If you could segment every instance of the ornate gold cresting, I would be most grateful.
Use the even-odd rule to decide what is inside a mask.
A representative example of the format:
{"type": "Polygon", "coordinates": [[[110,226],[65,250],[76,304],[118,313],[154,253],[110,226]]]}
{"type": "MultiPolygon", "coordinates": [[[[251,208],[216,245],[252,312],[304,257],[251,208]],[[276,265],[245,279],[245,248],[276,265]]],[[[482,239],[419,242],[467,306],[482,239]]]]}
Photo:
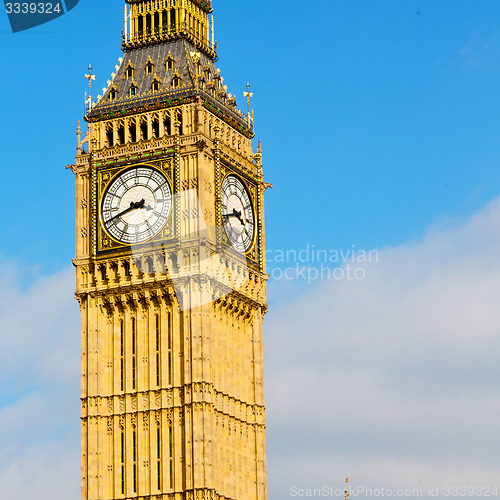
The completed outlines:
{"type": "Polygon", "coordinates": [[[216,44],[213,31],[213,22],[209,19],[212,11],[210,0],[125,0],[130,6],[130,14],[125,13],[126,25],[123,37],[123,48],[128,49],[153,44],[176,39],[184,39],[190,41],[197,48],[213,59],[216,59],[216,44]]]}

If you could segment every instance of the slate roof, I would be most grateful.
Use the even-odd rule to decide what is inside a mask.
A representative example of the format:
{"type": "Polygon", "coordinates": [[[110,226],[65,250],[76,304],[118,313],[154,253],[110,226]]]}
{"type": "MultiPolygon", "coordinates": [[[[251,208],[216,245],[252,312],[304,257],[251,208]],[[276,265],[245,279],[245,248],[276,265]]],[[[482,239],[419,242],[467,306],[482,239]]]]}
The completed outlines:
{"type": "Polygon", "coordinates": [[[216,83],[219,74],[212,59],[195,48],[188,40],[175,40],[144,47],[129,49],[124,53],[123,59],[113,79],[103,95],[87,114],[86,118],[90,121],[95,121],[112,112],[120,112],[136,108],[142,108],[146,105],[158,102],[163,103],[183,97],[200,96],[216,108],[221,108],[226,115],[235,123],[248,127],[246,116],[237,110],[235,98],[230,99],[223,88],[218,89],[216,83]],[[198,58],[203,76],[196,84],[197,67],[195,61],[198,58]],[[131,97],[128,92],[132,84],[137,87],[136,95],[131,97]],[[152,91],[152,83],[155,78],[159,81],[159,90],[152,91]],[[152,60],[153,66],[151,74],[146,74],[146,66],[152,60]],[[181,79],[178,87],[174,89],[173,82],[175,75],[181,79]],[[173,61],[173,69],[167,69],[167,61],[170,57],[173,61]],[[133,68],[133,78],[127,78],[127,71],[129,67],[133,68]],[[110,101],[110,93],[116,90],[116,99],[110,101]],[[200,80],[204,82],[204,90],[200,84],[200,80]]]}

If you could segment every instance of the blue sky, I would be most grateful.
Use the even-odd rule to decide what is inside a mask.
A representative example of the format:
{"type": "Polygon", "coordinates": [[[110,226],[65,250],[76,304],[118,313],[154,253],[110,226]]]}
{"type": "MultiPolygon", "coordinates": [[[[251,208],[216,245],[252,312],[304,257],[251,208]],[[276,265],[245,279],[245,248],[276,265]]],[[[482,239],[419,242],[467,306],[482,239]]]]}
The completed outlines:
{"type": "MultiPolygon", "coordinates": [[[[221,1],[216,4],[216,28],[222,73],[230,91],[239,97],[240,107],[246,108],[242,93],[248,80],[252,83],[257,135],[263,139],[267,180],[276,186],[267,196],[268,247],[273,248],[295,248],[310,243],[326,248],[377,248],[420,237],[431,222],[463,217],[481,207],[500,191],[499,149],[496,141],[500,133],[499,92],[500,29],[497,23],[498,2],[440,1],[324,1],[311,2],[306,9],[301,2],[288,2],[286,7],[269,6],[268,2],[258,1],[240,6],[221,1]],[[290,207],[294,215],[282,215],[290,207]]],[[[4,78],[0,84],[4,100],[0,134],[3,139],[4,183],[19,186],[20,172],[30,201],[19,207],[17,189],[8,189],[1,202],[8,208],[15,207],[19,218],[6,220],[9,237],[1,244],[1,254],[39,265],[48,272],[66,266],[73,252],[72,221],[73,177],[64,168],[74,157],[76,119],[81,118],[86,69],[91,62],[97,77],[94,90],[100,92],[121,54],[119,35],[122,25],[121,2],[82,0],[75,10],[47,25],[14,35],[8,32],[7,16],[1,16],[4,78]],[[26,231],[29,226],[30,244],[26,246],[26,231]]]]}
{"type": "MultiPolygon", "coordinates": [[[[314,487],[354,472],[360,484],[395,484],[395,469],[403,487],[415,484],[491,483],[500,464],[489,446],[499,440],[500,393],[492,382],[500,375],[491,354],[498,353],[500,334],[498,303],[500,269],[495,257],[499,254],[500,134],[500,3],[495,0],[325,0],[276,2],[215,0],[214,4],[220,69],[241,110],[247,109],[242,93],[251,82],[257,134],[263,141],[265,178],[275,186],[266,192],[266,233],[268,250],[300,251],[308,246],[328,250],[378,250],[379,260],[365,264],[366,281],[269,281],[270,312],[266,320],[266,396],[268,411],[268,465],[270,498],[287,499],[293,479],[314,487]],[[309,413],[297,405],[296,391],[304,391],[321,399],[321,405],[311,399],[309,413]],[[307,336],[297,327],[304,316],[317,318],[307,336]],[[383,408],[397,411],[400,427],[383,408]],[[346,400],[353,409],[338,416],[346,400]],[[312,390],[325,385],[328,397],[312,390]],[[303,424],[310,417],[317,431],[303,424]]],[[[69,443],[78,438],[78,409],[69,403],[44,437],[37,436],[35,421],[28,423],[34,434],[19,444],[15,416],[37,399],[51,401],[59,390],[69,399],[78,382],[78,313],[72,295],[71,259],[74,254],[74,175],[63,167],[74,160],[76,121],[82,118],[86,71],[90,62],[96,75],[94,96],[99,93],[118,61],[123,14],[123,1],[82,0],[69,14],[38,28],[12,35],[6,14],[0,14],[2,120],[0,126],[2,153],[2,206],[4,236],[0,241],[0,275],[8,287],[0,314],[4,364],[0,371],[0,422],[13,422],[7,448],[16,450],[20,466],[10,469],[0,449],[0,485],[22,484],[22,472],[36,449],[40,490],[53,494],[42,473],[46,457],[55,449],[63,458],[47,477],[78,477],[78,450],[69,443]],[[43,320],[16,327],[11,317],[15,309],[44,311],[43,320]],[[24,363],[12,363],[10,353],[24,358],[24,363]],[[10,328],[19,335],[16,341],[4,334],[10,328]],[[56,289],[53,301],[43,302],[56,289]]],[[[64,498],[76,489],[68,483],[64,498]]],[[[35,498],[29,491],[20,500],[35,498]]]]}

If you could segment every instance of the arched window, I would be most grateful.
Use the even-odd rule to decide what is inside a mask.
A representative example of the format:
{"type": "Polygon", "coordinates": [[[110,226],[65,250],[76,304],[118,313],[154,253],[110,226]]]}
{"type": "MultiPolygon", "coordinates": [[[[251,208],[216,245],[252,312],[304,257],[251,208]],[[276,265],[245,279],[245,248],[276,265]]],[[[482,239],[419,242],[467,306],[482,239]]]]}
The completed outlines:
{"type": "Polygon", "coordinates": [[[173,7],[170,11],[170,24],[171,30],[175,30],[176,28],[176,11],[173,7]]]}
{"type": "Polygon", "coordinates": [[[107,129],[106,134],[106,144],[108,147],[112,147],[114,144],[114,134],[113,127],[111,127],[107,129]]]}
{"type": "Polygon", "coordinates": [[[126,75],[127,79],[132,79],[134,74],[134,70],[133,66],[131,62],[130,61],[126,69],[126,75]]]}
{"type": "Polygon", "coordinates": [[[124,125],[121,125],[118,129],[118,140],[119,144],[125,144],[125,129],[124,125]]]}
{"type": "Polygon", "coordinates": [[[167,10],[163,10],[162,13],[162,30],[164,34],[168,32],[168,12],[167,10]]]}
{"type": "Polygon", "coordinates": [[[164,130],[166,135],[171,135],[171,123],[170,116],[167,111],[165,118],[164,119],[164,130]]]}
{"type": "Polygon", "coordinates": [[[153,79],[152,77],[151,85],[151,89],[154,93],[154,91],[158,91],[160,88],[160,80],[155,72],[153,79]]]}
{"type": "Polygon", "coordinates": [[[152,134],[154,138],[158,138],[160,134],[160,125],[158,119],[154,119],[152,123],[152,134]]]}
{"type": "Polygon", "coordinates": [[[142,122],[140,126],[141,138],[143,140],[147,140],[149,139],[148,134],[148,127],[146,122],[142,122]]]}
{"type": "Polygon", "coordinates": [[[137,371],[137,343],[136,326],[136,322],[135,318],[132,318],[132,337],[131,341],[132,355],[132,389],[136,391],[137,371]]]}
{"type": "Polygon", "coordinates": [[[139,16],[138,19],[138,36],[140,39],[144,37],[144,18],[141,16],[139,16]]]}
{"type": "Polygon", "coordinates": [[[177,119],[179,124],[179,135],[182,135],[183,133],[183,118],[182,111],[179,111],[177,115],[177,119]]]}
{"type": "Polygon", "coordinates": [[[154,33],[155,35],[159,35],[160,31],[160,16],[159,12],[155,12],[154,17],[154,33]]]}
{"type": "Polygon", "coordinates": [[[137,138],[136,124],[132,121],[129,125],[129,137],[131,142],[136,142],[137,138]]]}

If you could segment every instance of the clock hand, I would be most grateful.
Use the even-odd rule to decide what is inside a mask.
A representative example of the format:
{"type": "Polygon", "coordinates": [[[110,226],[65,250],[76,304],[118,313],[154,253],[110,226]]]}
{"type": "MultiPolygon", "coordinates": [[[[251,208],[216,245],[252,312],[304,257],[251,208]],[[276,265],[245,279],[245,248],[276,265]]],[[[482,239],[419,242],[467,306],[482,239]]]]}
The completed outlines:
{"type": "Polygon", "coordinates": [[[236,211],[236,209],[233,209],[233,213],[235,217],[239,220],[240,223],[244,226],[245,224],[242,218],[241,211],[236,211]]]}
{"type": "Polygon", "coordinates": [[[108,223],[119,217],[120,217],[133,210],[141,208],[144,208],[145,200],[143,199],[139,202],[130,202],[130,207],[109,219],[106,223],[108,223]]]}
{"type": "Polygon", "coordinates": [[[223,217],[232,217],[230,216],[236,217],[243,226],[245,225],[245,223],[242,218],[241,213],[241,211],[237,211],[234,207],[233,209],[233,212],[229,214],[223,214],[223,217]]]}
{"type": "Polygon", "coordinates": [[[145,206],[145,199],[142,199],[141,201],[136,204],[136,208],[139,208],[144,209],[147,211],[155,210],[149,205],[145,206]]]}
{"type": "Polygon", "coordinates": [[[134,202],[130,202],[130,207],[116,215],[109,219],[107,222],[108,223],[121,216],[135,209],[136,207],[134,202]]]}

